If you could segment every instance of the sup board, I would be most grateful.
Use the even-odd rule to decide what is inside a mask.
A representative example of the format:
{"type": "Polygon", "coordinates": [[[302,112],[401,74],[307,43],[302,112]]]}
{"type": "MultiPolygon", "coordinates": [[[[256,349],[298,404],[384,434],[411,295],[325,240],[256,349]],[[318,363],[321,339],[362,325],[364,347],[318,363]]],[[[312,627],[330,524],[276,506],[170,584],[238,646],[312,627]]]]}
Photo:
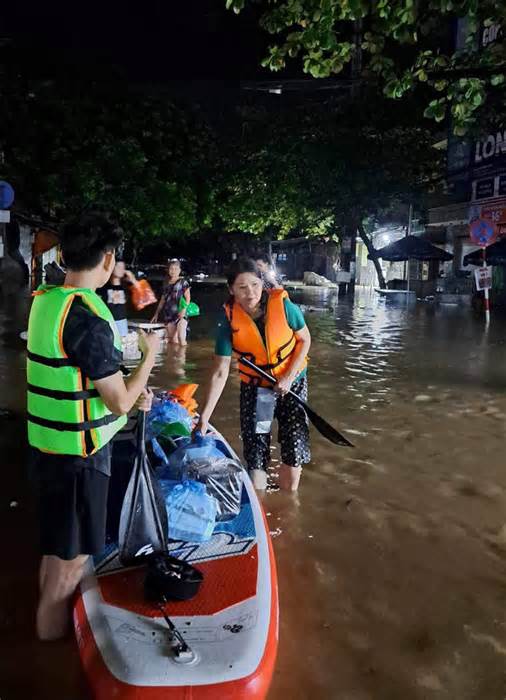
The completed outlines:
{"type": "MultiPolygon", "coordinates": [[[[278,593],[275,562],[266,517],[251,482],[245,472],[240,514],[230,521],[217,523],[211,539],[201,544],[170,540],[169,548],[171,554],[190,563],[203,573],[204,579],[197,596],[187,601],[167,603],[163,609],[191,649],[191,659],[181,663],[172,653],[169,630],[160,610],[146,602],[143,593],[145,567],[123,568],[119,562],[117,545],[112,545],[90,564],[76,596],[73,614],[75,631],[83,667],[94,698],[98,700],[167,700],[174,699],[219,700],[260,699],[266,697],[274,669],[278,640],[278,593]]],[[[217,434],[229,457],[240,460],[221,435],[217,434]]]]}

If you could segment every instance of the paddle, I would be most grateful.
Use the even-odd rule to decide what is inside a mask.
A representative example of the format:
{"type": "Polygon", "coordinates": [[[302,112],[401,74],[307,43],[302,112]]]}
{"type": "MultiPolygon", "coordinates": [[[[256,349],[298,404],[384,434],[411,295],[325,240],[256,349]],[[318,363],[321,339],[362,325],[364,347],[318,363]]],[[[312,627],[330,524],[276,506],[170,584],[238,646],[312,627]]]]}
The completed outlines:
{"type": "MultiPolygon", "coordinates": [[[[344,446],[353,447],[353,444],[328,423],[323,418],[310,408],[306,402],[294,392],[290,390],[288,393],[303,407],[308,418],[321,435],[330,441],[337,445],[344,446]]],[[[260,376],[272,384],[278,383],[275,378],[257,366],[244,356],[239,358],[239,362],[253,370],[260,376]]]]}

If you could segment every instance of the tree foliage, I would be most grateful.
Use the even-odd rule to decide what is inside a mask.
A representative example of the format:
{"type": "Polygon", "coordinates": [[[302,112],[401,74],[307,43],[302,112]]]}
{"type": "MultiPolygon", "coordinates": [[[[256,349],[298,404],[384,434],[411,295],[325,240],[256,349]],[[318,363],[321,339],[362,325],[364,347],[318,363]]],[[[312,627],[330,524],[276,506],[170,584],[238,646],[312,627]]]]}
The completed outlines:
{"type": "Polygon", "coordinates": [[[299,141],[302,131],[299,122],[287,113],[275,114],[261,105],[241,106],[237,118],[239,127],[233,136],[229,134],[219,149],[221,156],[216,168],[213,183],[213,208],[216,218],[225,229],[282,238],[295,231],[299,235],[315,235],[328,233],[333,221],[332,213],[318,202],[313,207],[305,194],[308,181],[307,165],[304,160],[299,141]]]}
{"type": "Polygon", "coordinates": [[[164,237],[194,231],[205,214],[199,207],[199,179],[206,162],[206,149],[210,141],[208,130],[188,111],[181,111],[165,97],[133,93],[117,85],[62,85],[51,82],[34,84],[4,81],[1,89],[4,102],[8,106],[0,118],[3,154],[2,176],[14,184],[20,204],[30,211],[65,219],[89,207],[98,207],[116,212],[126,232],[139,238],[164,237]]]}
{"type": "Polygon", "coordinates": [[[242,128],[229,147],[225,161],[217,172],[214,204],[215,212],[226,229],[246,231],[277,237],[311,235],[342,237],[358,233],[375,254],[363,223],[384,216],[396,203],[419,202],[441,177],[444,170],[440,154],[431,147],[435,137],[432,130],[421,125],[416,104],[408,101],[406,109],[392,111],[390,102],[377,92],[369,91],[351,104],[308,101],[291,104],[277,110],[257,105],[243,108],[240,119],[242,128]]]}
{"type": "MultiPolygon", "coordinates": [[[[291,60],[299,59],[305,72],[316,78],[345,74],[352,63],[358,68],[363,78],[380,82],[387,97],[398,99],[422,85],[428,97],[425,112],[427,116],[441,122],[450,111],[455,132],[462,135],[476,119],[477,115],[494,93],[498,93],[503,104],[506,63],[504,41],[491,41],[484,51],[482,38],[495,36],[500,27],[506,25],[506,4],[501,0],[381,0],[374,2],[359,0],[259,0],[263,10],[260,25],[276,39],[263,63],[275,72],[284,69],[291,60]],[[457,21],[465,17],[467,38],[463,45],[456,48],[455,35],[457,21]]],[[[226,0],[227,7],[239,12],[254,0],[226,0]]]]}

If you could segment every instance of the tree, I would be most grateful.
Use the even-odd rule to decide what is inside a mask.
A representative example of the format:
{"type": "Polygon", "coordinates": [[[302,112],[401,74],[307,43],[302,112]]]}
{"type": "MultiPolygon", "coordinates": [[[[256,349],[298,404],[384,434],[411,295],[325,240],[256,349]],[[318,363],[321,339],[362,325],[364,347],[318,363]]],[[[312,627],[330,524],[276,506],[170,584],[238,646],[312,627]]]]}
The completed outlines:
{"type": "Polygon", "coordinates": [[[222,133],[219,143],[219,157],[217,161],[213,181],[213,203],[215,216],[220,226],[229,231],[239,231],[272,238],[283,238],[295,231],[300,235],[319,235],[327,233],[333,222],[331,214],[320,207],[312,207],[304,193],[307,177],[297,142],[300,134],[296,121],[289,119],[286,113],[275,113],[259,103],[242,105],[238,109],[234,128],[222,133]]]}
{"type": "Polygon", "coordinates": [[[241,114],[242,128],[235,141],[228,140],[227,160],[220,166],[215,183],[215,210],[225,229],[247,231],[279,237],[290,235],[318,235],[342,237],[345,231],[361,236],[376,266],[380,285],[385,285],[366,223],[386,213],[396,202],[417,202],[443,173],[440,154],[430,147],[434,137],[431,129],[420,127],[417,112],[418,104],[407,104],[408,108],[392,113],[391,103],[376,92],[370,91],[351,104],[345,103],[305,101],[274,110],[257,106],[244,108],[241,114]]]}
{"type": "MultiPolygon", "coordinates": [[[[501,0],[381,0],[374,2],[361,0],[261,0],[257,4],[262,7],[261,26],[276,39],[263,63],[275,72],[284,69],[290,60],[299,59],[305,72],[318,79],[336,75],[355,78],[357,73],[367,81],[378,81],[388,97],[398,99],[422,85],[427,98],[425,115],[441,122],[450,111],[455,134],[463,135],[486,105],[498,97],[503,108],[506,64],[505,45],[503,41],[494,41],[506,23],[506,4],[501,0]],[[466,25],[467,39],[459,47],[455,42],[455,28],[459,19],[466,25]]],[[[251,0],[226,0],[226,6],[239,13],[251,0]]]]}
{"type": "Polygon", "coordinates": [[[154,238],[175,236],[195,231],[207,215],[202,206],[200,191],[200,177],[205,170],[211,137],[207,128],[191,111],[178,108],[167,97],[132,92],[120,83],[104,84],[36,83],[4,80],[0,88],[7,109],[3,110],[0,120],[3,161],[0,173],[15,186],[20,204],[30,211],[62,220],[74,216],[90,206],[116,212],[127,235],[135,238],[137,243],[154,238]]]}

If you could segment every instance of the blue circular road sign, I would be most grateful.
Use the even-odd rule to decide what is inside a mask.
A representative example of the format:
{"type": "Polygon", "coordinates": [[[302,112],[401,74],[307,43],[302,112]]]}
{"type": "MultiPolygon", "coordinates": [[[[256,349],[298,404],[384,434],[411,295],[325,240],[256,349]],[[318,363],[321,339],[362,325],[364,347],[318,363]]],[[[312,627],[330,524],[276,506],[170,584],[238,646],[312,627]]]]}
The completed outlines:
{"type": "Polygon", "coordinates": [[[7,209],[11,206],[14,200],[15,195],[14,190],[10,184],[5,181],[0,181],[0,209],[7,209]]]}
{"type": "Polygon", "coordinates": [[[497,235],[497,228],[492,221],[485,219],[476,219],[470,223],[470,237],[475,244],[481,247],[486,247],[496,239],[497,235]]]}

